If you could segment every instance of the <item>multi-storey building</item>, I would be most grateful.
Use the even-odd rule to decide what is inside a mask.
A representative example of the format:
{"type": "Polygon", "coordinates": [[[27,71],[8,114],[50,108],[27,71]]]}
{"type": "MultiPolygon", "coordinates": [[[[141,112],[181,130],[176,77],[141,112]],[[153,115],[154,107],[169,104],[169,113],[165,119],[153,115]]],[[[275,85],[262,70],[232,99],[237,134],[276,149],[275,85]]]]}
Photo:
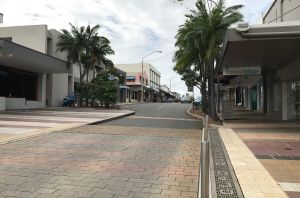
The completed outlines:
{"type": "MultiPolygon", "coordinates": [[[[0,27],[0,109],[22,109],[41,108],[47,106],[61,106],[64,97],[74,92],[74,88],[79,82],[79,66],[75,64],[70,66],[66,65],[67,55],[57,50],[56,45],[60,32],[53,29],[48,29],[47,25],[29,25],[24,26],[0,27]]],[[[96,65],[96,74],[105,68],[100,65],[96,65]]],[[[93,77],[93,72],[89,71],[88,73],[90,81],[93,77]]]]}
{"type": "Polygon", "coordinates": [[[274,0],[274,1],[269,9],[263,18],[263,23],[273,23],[289,21],[293,21],[300,20],[300,1],[298,0],[274,0]]]}
{"type": "MultiPolygon", "coordinates": [[[[146,63],[143,64],[144,77],[144,81],[143,85],[144,91],[144,101],[157,102],[161,101],[160,100],[159,92],[161,75],[160,73],[155,67],[150,64],[146,63]]],[[[136,100],[140,101],[141,99],[142,83],[141,85],[142,79],[142,64],[116,64],[115,67],[120,69],[126,72],[127,74],[127,80],[126,85],[127,85],[131,88],[130,97],[130,98],[134,98],[134,100],[136,100]]]]}

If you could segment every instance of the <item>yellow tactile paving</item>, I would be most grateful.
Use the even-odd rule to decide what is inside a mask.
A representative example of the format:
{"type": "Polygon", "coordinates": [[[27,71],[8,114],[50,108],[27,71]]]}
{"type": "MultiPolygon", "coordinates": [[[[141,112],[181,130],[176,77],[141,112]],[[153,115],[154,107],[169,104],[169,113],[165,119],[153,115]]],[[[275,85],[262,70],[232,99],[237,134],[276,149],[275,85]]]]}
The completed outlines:
{"type": "Polygon", "coordinates": [[[263,166],[259,162],[248,148],[233,130],[229,128],[223,127],[219,129],[220,134],[225,146],[238,180],[239,182],[245,198],[257,198],[261,197],[264,198],[268,197],[277,198],[286,198],[287,196],[281,188],[277,184],[275,181],[263,166]]]}

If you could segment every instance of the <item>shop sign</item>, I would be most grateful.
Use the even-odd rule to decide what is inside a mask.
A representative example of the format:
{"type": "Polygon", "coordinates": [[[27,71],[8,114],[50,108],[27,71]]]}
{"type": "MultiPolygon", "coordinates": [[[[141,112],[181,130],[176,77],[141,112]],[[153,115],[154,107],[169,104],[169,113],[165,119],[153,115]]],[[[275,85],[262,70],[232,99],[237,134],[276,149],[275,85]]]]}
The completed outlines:
{"type": "Polygon", "coordinates": [[[261,73],[261,67],[228,67],[223,69],[223,75],[226,76],[230,75],[231,76],[243,76],[250,75],[248,76],[255,75],[260,75],[261,73]]]}

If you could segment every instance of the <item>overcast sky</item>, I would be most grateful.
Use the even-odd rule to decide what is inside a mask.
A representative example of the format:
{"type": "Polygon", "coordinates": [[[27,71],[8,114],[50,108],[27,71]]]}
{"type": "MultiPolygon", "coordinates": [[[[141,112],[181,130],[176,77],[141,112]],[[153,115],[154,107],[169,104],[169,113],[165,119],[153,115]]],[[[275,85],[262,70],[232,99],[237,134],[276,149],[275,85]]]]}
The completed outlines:
{"type": "MultiPolygon", "coordinates": [[[[172,78],[172,89],[183,94],[187,91],[185,84],[180,80],[180,76],[174,73],[172,69],[174,65],[172,58],[175,50],[174,45],[175,41],[174,37],[179,26],[185,22],[184,14],[188,13],[189,9],[193,9],[195,0],[185,0],[182,5],[173,2],[173,0],[81,0],[83,1],[74,0],[0,0],[0,12],[4,14],[4,22],[3,26],[36,24],[47,24],[49,29],[55,29],[59,30],[63,28],[69,29],[68,21],[79,26],[91,24],[92,25],[99,24],[102,26],[100,33],[111,40],[115,55],[110,57],[115,64],[122,63],[141,63],[141,57],[155,50],[162,50],[163,54],[156,54],[144,60],[155,66],[161,73],[161,83],[169,85],[172,78]]],[[[261,21],[262,13],[265,13],[273,0],[227,0],[227,5],[240,4],[246,5],[242,11],[246,20],[253,24],[261,21]]]]}

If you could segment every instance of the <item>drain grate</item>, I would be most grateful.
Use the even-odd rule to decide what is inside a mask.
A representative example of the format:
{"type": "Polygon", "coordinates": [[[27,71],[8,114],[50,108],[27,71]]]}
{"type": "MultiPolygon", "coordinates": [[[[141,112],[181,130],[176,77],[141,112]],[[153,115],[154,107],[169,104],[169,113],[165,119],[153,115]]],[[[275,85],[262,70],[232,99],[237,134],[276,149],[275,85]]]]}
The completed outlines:
{"type": "Polygon", "coordinates": [[[212,181],[213,197],[222,198],[242,198],[244,197],[241,190],[230,162],[226,151],[217,129],[210,129],[209,132],[210,135],[212,164],[213,164],[211,172],[212,176],[212,181]]]}

